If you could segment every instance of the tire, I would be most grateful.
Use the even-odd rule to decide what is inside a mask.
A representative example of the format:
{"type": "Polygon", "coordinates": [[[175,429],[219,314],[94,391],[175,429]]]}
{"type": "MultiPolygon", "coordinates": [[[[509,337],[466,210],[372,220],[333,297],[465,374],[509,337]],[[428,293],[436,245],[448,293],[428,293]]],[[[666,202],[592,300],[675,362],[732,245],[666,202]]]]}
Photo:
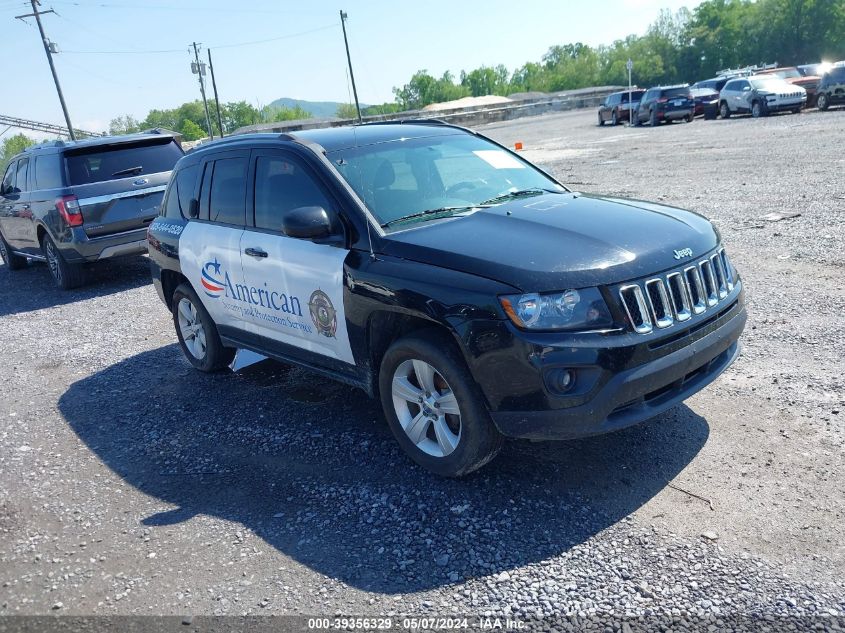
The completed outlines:
{"type": "Polygon", "coordinates": [[[436,330],[425,330],[398,340],[392,344],[383,357],[379,372],[379,393],[385,416],[392,431],[402,449],[418,464],[431,472],[444,477],[459,477],[477,470],[494,458],[501,448],[503,439],[493,423],[480,391],[453,342],[436,330]],[[444,413],[447,407],[457,413],[444,413]]]}
{"type": "Polygon", "coordinates": [[[227,367],[233,360],[236,350],[232,348],[224,347],[220,339],[215,323],[192,288],[186,283],[181,283],[174,292],[171,301],[174,325],[181,348],[189,362],[198,370],[209,373],[219,371],[227,367]]]}
{"type": "Polygon", "coordinates": [[[797,107],[799,108],[795,108],[791,111],[795,114],[800,114],[802,110],[801,107],[797,107]]]}
{"type": "Polygon", "coordinates": [[[685,117],[685,121],[688,123],[694,122],[693,121],[693,117],[692,115],[688,115],[685,117]]]}
{"type": "Polygon", "coordinates": [[[726,102],[722,102],[719,108],[719,112],[722,119],[726,119],[730,118],[731,114],[730,110],[726,102]]]}
{"type": "Polygon", "coordinates": [[[64,290],[68,290],[82,286],[85,282],[85,271],[82,264],[67,262],[61,252],[56,246],[50,235],[45,234],[42,238],[41,243],[42,250],[51,275],[58,288],[64,290]]]}
{"type": "Polygon", "coordinates": [[[753,118],[759,118],[765,115],[762,104],[756,100],[752,102],[751,110],[751,114],[753,118]]]}
{"type": "Polygon", "coordinates": [[[600,112],[598,115],[598,126],[604,126],[605,122],[600,112]]]}
{"type": "Polygon", "coordinates": [[[656,127],[660,124],[657,117],[657,113],[655,111],[651,111],[650,116],[650,124],[652,127],[656,127]]]}
{"type": "Polygon", "coordinates": [[[614,127],[618,125],[619,123],[618,119],[617,112],[614,110],[612,114],[611,123],[614,127]]]}
{"type": "Polygon", "coordinates": [[[827,93],[818,93],[816,100],[816,105],[819,110],[825,111],[829,109],[830,105],[829,99],[827,93]]]}
{"type": "Polygon", "coordinates": [[[18,255],[11,252],[11,248],[1,233],[0,236],[0,257],[11,272],[12,271],[21,269],[27,266],[27,258],[18,255]]]}

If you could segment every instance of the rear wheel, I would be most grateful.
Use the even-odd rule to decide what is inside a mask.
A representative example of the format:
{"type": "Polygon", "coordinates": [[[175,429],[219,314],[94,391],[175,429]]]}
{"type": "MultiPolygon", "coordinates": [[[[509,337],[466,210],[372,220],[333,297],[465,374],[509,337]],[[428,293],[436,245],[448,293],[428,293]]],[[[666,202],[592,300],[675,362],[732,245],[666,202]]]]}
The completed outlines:
{"type": "Polygon", "coordinates": [[[731,114],[730,110],[726,102],[722,101],[720,105],[719,110],[720,115],[722,119],[726,119],[730,118],[731,114]]]}
{"type": "Polygon", "coordinates": [[[193,366],[201,371],[208,372],[218,371],[229,365],[233,359],[236,350],[223,346],[214,322],[191,287],[183,282],[175,289],[172,299],[172,314],[179,342],[186,357],[193,366]]]}
{"type": "Polygon", "coordinates": [[[687,123],[691,123],[693,121],[693,117],[692,115],[688,115],[684,118],[687,123]]]}
{"type": "Polygon", "coordinates": [[[83,285],[85,281],[85,272],[82,264],[67,262],[61,252],[56,246],[52,239],[49,235],[45,234],[42,239],[41,244],[43,253],[50,272],[57,286],[63,290],[69,290],[83,285]]]}
{"type": "Polygon", "coordinates": [[[11,270],[18,270],[25,267],[27,263],[27,259],[19,255],[13,253],[10,246],[6,241],[4,237],[0,233],[0,256],[10,271],[11,270]]]}
{"type": "Polygon", "coordinates": [[[603,118],[601,113],[599,113],[598,116],[598,126],[604,126],[605,122],[603,118]]]}
{"type": "Polygon", "coordinates": [[[617,112],[614,110],[612,114],[611,124],[614,126],[617,126],[619,122],[618,119],[617,112]]]}
{"type": "Polygon", "coordinates": [[[397,340],[386,352],[381,364],[379,376],[380,398],[387,421],[400,446],[419,465],[440,476],[457,477],[468,474],[489,462],[500,450],[503,440],[493,423],[483,399],[462,358],[450,340],[436,331],[425,331],[397,340]]]}
{"type": "Polygon", "coordinates": [[[791,111],[795,114],[800,114],[802,110],[801,106],[796,108],[795,108],[791,111]]]}
{"type": "Polygon", "coordinates": [[[817,109],[825,111],[830,107],[829,99],[826,93],[819,93],[816,100],[817,109]]]}
{"type": "Polygon", "coordinates": [[[652,111],[650,115],[650,126],[655,127],[659,125],[659,122],[656,111],[652,111]]]}

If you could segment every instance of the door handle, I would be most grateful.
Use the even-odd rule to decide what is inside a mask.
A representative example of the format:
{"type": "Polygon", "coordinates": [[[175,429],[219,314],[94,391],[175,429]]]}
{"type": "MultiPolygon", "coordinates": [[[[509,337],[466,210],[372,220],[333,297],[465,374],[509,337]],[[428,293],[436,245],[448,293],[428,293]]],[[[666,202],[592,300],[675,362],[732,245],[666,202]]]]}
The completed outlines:
{"type": "Polygon", "coordinates": [[[244,253],[247,255],[258,258],[268,258],[268,253],[262,249],[250,247],[245,249],[244,253]]]}

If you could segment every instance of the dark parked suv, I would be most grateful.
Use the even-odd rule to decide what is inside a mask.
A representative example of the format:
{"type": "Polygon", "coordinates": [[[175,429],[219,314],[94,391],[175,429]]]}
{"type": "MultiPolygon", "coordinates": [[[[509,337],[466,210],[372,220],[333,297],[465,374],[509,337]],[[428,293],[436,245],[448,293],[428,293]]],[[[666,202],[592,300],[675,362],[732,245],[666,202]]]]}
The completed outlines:
{"type": "Polygon", "coordinates": [[[84,264],[122,255],[143,253],[146,249],[146,228],[157,214],[173,165],[185,154],[173,136],[154,132],[127,136],[94,138],[76,142],[54,141],[35,146],[14,157],[7,168],[0,187],[0,254],[9,268],[15,270],[25,266],[28,259],[46,261],[57,285],[64,290],[84,283],[84,264]]]}
{"type": "Polygon", "coordinates": [[[178,161],[160,215],[148,228],[150,263],[155,287],[171,313],[179,342],[188,361],[201,372],[224,369],[240,349],[292,363],[359,388],[380,399],[386,419],[399,444],[417,463],[441,475],[459,476],[482,466],[496,455],[505,436],[539,439],[563,439],[612,431],[649,419],[703,389],[735,360],[746,317],[742,285],[713,226],[703,216],[663,205],[574,193],[515,153],[478,134],[444,123],[419,121],[237,136],[204,145],[178,161]]]}
{"type": "Polygon", "coordinates": [[[817,107],[821,110],[826,110],[832,105],[845,104],[845,66],[835,66],[823,75],[818,86],[817,99],[817,107]]]}
{"type": "Polygon", "coordinates": [[[610,94],[600,106],[598,112],[598,125],[603,126],[607,121],[614,125],[629,121],[631,108],[629,103],[632,103],[634,111],[646,90],[635,88],[630,91],[622,91],[610,94]]]}
{"type": "Polygon", "coordinates": [[[652,126],[656,126],[665,121],[669,122],[682,119],[691,122],[694,116],[694,109],[695,105],[688,84],[682,85],[650,88],[643,96],[635,114],[635,125],[649,122],[652,126]]]}

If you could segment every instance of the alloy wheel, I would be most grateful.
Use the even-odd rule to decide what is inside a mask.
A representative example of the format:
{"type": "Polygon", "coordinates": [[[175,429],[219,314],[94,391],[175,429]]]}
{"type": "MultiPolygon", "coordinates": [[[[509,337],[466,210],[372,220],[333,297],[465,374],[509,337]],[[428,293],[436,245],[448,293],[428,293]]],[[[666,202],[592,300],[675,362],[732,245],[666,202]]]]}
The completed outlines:
{"type": "Polygon", "coordinates": [[[197,360],[201,360],[205,358],[207,349],[207,343],[205,330],[196,308],[190,300],[186,298],[182,298],[179,302],[178,307],[178,321],[181,335],[187,349],[197,360]]]}
{"type": "Polygon", "coordinates": [[[51,273],[60,285],[62,281],[62,273],[59,258],[60,256],[56,250],[56,248],[50,239],[45,238],[44,243],[44,247],[45,255],[49,269],[51,273]]]}
{"type": "Polygon", "coordinates": [[[395,370],[392,382],[392,397],[394,409],[401,427],[412,443],[423,452],[435,457],[446,457],[456,449],[461,439],[461,411],[454,393],[441,373],[425,361],[415,359],[403,361],[395,370]]]}

